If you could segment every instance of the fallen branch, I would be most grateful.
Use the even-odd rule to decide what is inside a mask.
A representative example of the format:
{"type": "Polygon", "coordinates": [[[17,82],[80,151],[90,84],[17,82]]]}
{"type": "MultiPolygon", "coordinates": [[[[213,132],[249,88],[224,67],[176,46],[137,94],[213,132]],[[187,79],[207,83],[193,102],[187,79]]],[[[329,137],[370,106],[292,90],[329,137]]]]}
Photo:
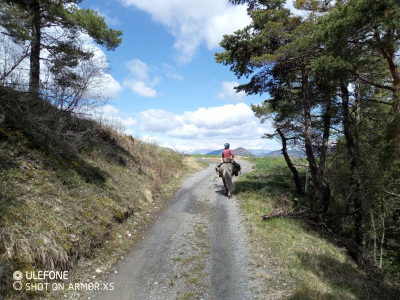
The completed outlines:
{"type": "Polygon", "coordinates": [[[273,211],[273,212],[263,215],[262,216],[263,220],[268,220],[279,217],[294,218],[309,219],[311,215],[309,210],[311,209],[303,207],[297,206],[290,210],[285,210],[280,208],[273,211]]]}

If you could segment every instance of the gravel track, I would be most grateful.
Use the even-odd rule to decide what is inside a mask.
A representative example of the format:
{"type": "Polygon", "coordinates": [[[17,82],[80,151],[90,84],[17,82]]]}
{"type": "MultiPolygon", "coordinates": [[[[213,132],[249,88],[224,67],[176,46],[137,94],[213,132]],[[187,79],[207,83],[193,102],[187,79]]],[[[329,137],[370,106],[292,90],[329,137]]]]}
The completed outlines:
{"type": "MultiPolygon", "coordinates": [[[[215,175],[214,167],[215,163],[211,163],[208,168],[194,174],[184,182],[182,187],[170,201],[165,210],[150,227],[145,234],[144,239],[125,257],[119,263],[116,267],[117,273],[110,274],[105,281],[114,284],[114,291],[104,291],[95,295],[89,295],[91,299],[101,300],[148,299],[162,300],[171,299],[254,299],[255,295],[251,292],[256,289],[256,281],[249,279],[256,277],[251,273],[254,268],[246,241],[245,231],[235,198],[229,199],[224,195],[222,180],[215,175]]],[[[249,172],[251,168],[250,164],[243,160],[241,164],[243,173],[249,172]]]]}

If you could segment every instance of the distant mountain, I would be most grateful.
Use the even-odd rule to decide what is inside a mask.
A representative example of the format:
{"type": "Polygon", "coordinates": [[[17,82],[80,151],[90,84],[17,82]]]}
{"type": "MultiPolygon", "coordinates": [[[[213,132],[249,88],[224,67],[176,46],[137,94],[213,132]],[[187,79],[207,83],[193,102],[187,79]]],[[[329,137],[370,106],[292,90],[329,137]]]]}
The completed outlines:
{"type": "Polygon", "coordinates": [[[232,150],[233,154],[236,156],[244,156],[248,157],[251,156],[255,156],[246,149],[242,147],[239,147],[239,148],[232,150]]]}
{"type": "MultiPolygon", "coordinates": [[[[289,150],[287,151],[289,156],[297,158],[304,158],[306,157],[305,154],[302,153],[297,151],[291,150],[289,150]]],[[[282,151],[283,150],[277,150],[269,152],[266,156],[283,156],[282,151]]]]}
{"type": "Polygon", "coordinates": [[[280,150],[275,150],[273,151],[272,151],[266,154],[265,156],[282,156],[282,151],[280,150]]]}
{"type": "Polygon", "coordinates": [[[210,149],[199,149],[201,150],[197,150],[193,152],[190,153],[193,154],[198,154],[202,155],[207,154],[212,151],[214,150],[210,149]]]}
{"type": "MultiPolygon", "coordinates": [[[[232,150],[233,154],[236,156],[255,156],[251,153],[246,149],[242,147],[239,147],[239,148],[232,150]]],[[[207,153],[207,155],[221,155],[223,149],[219,149],[221,150],[210,151],[212,152],[207,153]]]]}
{"type": "Polygon", "coordinates": [[[271,152],[275,150],[269,150],[271,151],[263,152],[261,153],[256,156],[261,157],[268,156],[270,152],[271,154],[271,152]]]}
{"type": "Polygon", "coordinates": [[[267,156],[268,156],[270,152],[271,153],[272,152],[277,150],[263,149],[247,149],[250,153],[256,156],[262,157],[267,156]]]}
{"type": "Polygon", "coordinates": [[[256,156],[264,156],[268,153],[274,150],[264,149],[247,149],[250,153],[256,156]]]}
{"type": "Polygon", "coordinates": [[[205,154],[207,155],[221,155],[223,149],[219,149],[221,150],[215,150],[208,153],[205,154]]]}

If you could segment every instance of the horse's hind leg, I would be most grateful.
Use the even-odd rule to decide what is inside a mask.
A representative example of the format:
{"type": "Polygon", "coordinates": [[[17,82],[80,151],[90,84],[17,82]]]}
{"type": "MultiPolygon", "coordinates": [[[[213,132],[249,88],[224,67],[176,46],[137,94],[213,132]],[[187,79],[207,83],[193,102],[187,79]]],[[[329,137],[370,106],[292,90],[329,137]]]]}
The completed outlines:
{"type": "Polygon", "coordinates": [[[224,195],[227,195],[228,193],[228,189],[226,185],[224,177],[221,179],[223,179],[224,189],[224,195]]]}

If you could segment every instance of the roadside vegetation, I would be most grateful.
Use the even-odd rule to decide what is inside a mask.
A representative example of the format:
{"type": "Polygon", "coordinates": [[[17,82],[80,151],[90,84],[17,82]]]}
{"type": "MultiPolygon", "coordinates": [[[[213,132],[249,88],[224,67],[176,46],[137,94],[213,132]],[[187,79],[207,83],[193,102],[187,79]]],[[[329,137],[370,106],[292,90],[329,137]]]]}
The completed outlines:
{"type": "MultiPolygon", "coordinates": [[[[298,202],[300,206],[309,205],[311,193],[303,196],[297,193],[291,174],[283,158],[269,157],[249,159],[254,165],[253,171],[242,176],[236,183],[236,190],[240,204],[245,214],[250,234],[250,239],[256,263],[256,276],[263,281],[264,290],[261,299],[397,299],[399,294],[393,274],[375,273],[361,269],[349,255],[345,247],[339,243],[343,240],[325,228],[320,227],[306,219],[297,218],[274,218],[268,221],[263,221],[262,215],[270,213],[279,208],[285,210],[291,210],[294,202],[298,202]]],[[[304,184],[306,168],[298,168],[302,184],[304,184]]],[[[301,166],[305,164],[305,159],[299,159],[294,162],[301,166]]]]}
{"type": "MultiPolygon", "coordinates": [[[[339,239],[349,253],[370,276],[383,276],[387,271],[399,282],[400,274],[400,75],[399,69],[400,33],[400,2],[396,0],[379,1],[371,0],[325,1],[319,0],[301,0],[293,1],[296,12],[287,8],[285,0],[230,0],[234,4],[247,4],[251,24],[233,34],[224,36],[220,44],[224,51],[215,54],[216,61],[228,66],[238,78],[245,77],[246,81],[235,87],[236,91],[252,95],[265,95],[265,101],[251,107],[261,122],[270,121],[276,132],[265,133],[264,138],[276,138],[282,143],[282,151],[293,182],[299,195],[305,194],[303,205],[302,217],[327,230],[333,238],[339,239]],[[295,149],[305,154],[310,175],[310,189],[306,192],[300,176],[303,167],[291,162],[287,149],[295,149]]],[[[266,189],[282,184],[271,182],[266,189]]],[[[280,213],[293,216],[291,210],[280,213]]]]}
{"type": "MultiPolygon", "coordinates": [[[[111,127],[58,110],[47,102],[34,102],[24,93],[19,93],[9,89],[2,89],[0,100],[0,242],[0,294],[11,299],[17,295],[19,299],[31,299],[44,293],[22,291],[16,295],[13,289],[12,273],[17,270],[74,270],[84,267],[91,275],[96,274],[95,269],[106,270],[105,266],[110,265],[137,240],[141,228],[151,221],[156,211],[161,209],[164,200],[172,196],[183,176],[191,170],[202,168],[193,159],[153,144],[149,144],[117,132],[111,127]]],[[[78,275],[73,275],[75,281],[78,275]]]]}

